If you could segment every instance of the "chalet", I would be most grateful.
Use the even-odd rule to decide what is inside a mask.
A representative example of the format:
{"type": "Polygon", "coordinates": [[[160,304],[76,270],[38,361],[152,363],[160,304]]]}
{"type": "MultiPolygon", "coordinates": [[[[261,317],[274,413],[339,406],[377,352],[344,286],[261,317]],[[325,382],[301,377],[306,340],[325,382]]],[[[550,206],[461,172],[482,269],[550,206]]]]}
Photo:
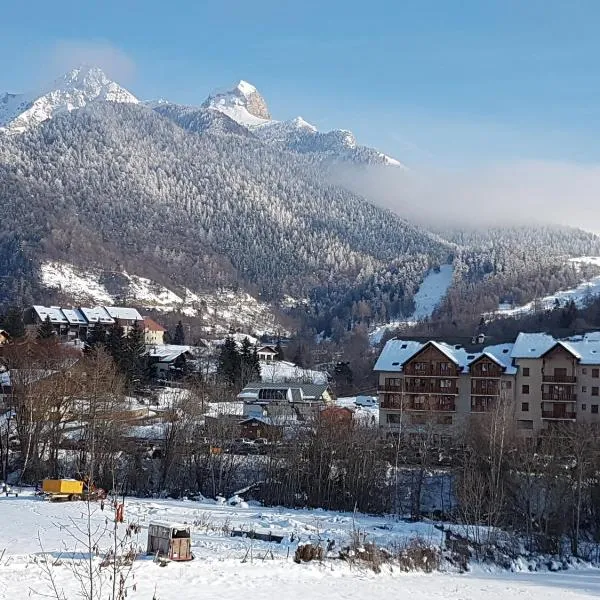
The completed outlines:
{"type": "Polygon", "coordinates": [[[269,345],[257,346],[257,353],[259,360],[267,363],[275,361],[277,357],[278,353],[275,347],[269,345]]]}
{"type": "Polygon", "coordinates": [[[195,358],[195,351],[193,347],[189,346],[162,344],[146,345],[145,356],[148,357],[149,366],[153,369],[154,373],[157,377],[166,378],[182,374],[188,366],[188,362],[195,358]]]}
{"type": "Polygon", "coordinates": [[[148,317],[144,317],[144,327],[145,343],[149,345],[162,345],[164,342],[164,336],[166,329],[161,325],[152,319],[148,317]]]}

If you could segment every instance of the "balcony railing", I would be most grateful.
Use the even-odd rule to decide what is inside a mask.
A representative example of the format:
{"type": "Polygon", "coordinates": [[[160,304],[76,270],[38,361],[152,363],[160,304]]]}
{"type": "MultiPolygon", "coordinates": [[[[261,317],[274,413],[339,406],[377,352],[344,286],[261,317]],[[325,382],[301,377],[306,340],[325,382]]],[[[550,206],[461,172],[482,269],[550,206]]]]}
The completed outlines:
{"type": "Polygon", "coordinates": [[[458,395],[458,387],[444,387],[437,385],[426,385],[424,386],[406,386],[405,390],[404,390],[406,394],[418,394],[416,395],[425,394],[458,395]]]}
{"type": "Polygon", "coordinates": [[[571,421],[576,419],[576,412],[564,412],[546,411],[542,411],[542,419],[557,420],[567,420],[571,421]]]}
{"type": "Polygon", "coordinates": [[[577,402],[577,394],[573,393],[574,394],[564,394],[548,392],[542,392],[542,400],[552,402],[577,402]]]}
{"type": "Polygon", "coordinates": [[[542,380],[545,383],[561,383],[576,384],[576,377],[568,375],[543,375],[542,380]]]}
{"type": "Polygon", "coordinates": [[[402,385],[391,385],[385,384],[381,385],[381,383],[378,387],[378,391],[381,392],[396,392],[394,393],[402,392],[402,385]]]}
{"type": "Polygon", "coordinates": [[[398,400],[389,400],[385,397],[380,404],[380,408],[391,410],[398,410],[422,412],[455,412],[455,403],[447,401],[439,401],[433,400],[421,403],[416,403],[406,399],[402,402],[398,400]]]}
{"type": "Polygon", "coordinates": [[[421,369],[416,369],[408,364],[404,369],[404,373],[406,376],[421,377],[425,376],[446,377],[458,377],[459,373],[456,367],[453,367],[449,369],[442,369],[435,367],[428,367],[421,369]]]}

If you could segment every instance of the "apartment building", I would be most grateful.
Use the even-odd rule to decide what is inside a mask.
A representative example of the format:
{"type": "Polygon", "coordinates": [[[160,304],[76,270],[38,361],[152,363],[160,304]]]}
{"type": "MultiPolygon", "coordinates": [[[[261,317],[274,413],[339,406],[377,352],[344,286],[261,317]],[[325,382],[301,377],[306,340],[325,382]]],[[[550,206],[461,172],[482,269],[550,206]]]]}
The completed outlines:
{"type": "Polygon", "coordinates": [[[558,340],[547,334],[519,334],[513,348],[512,357],[517,370],[515,401],[515,417],[518,430],[534,434],[559,424],[572,422],[593,423],[600,423],[600,333],[596,332],[563,340],[558,340]]]}
{"type": "Polygon", "coordinates": [[[514,343],[486,347],[480,352],[470,353],[462,347],[431,341],[424,343],[405,340],[389,340],[375,365],[379,378],[380,427],[391,433],[402,431],[415,432],[432,427],[441,436],[458,436],[469,420],[493,411],[501,402],[510,409],[516,430],[523,436],[534,436],[559,424],[580,422],[600,424],[600,331],[562,340],[543,333],[521,333],[514,343]]]}
{"type": "Polygon", "coordinates": [[[470,352],[461,346],[454,346],[434,341],[424,343],[405,340],[389,340],[384,348],[374,368],[379,375],[378,389],[380,409],[379,427],[386,429],[391,435],[400,431],[418,432],[426,428],[443,437],[459,435],[471,416],[483,415],[492,411],[502,402],[513,405],[516,371],[511,358],[512,344],[489,346],[478,352],[470,352]]]}

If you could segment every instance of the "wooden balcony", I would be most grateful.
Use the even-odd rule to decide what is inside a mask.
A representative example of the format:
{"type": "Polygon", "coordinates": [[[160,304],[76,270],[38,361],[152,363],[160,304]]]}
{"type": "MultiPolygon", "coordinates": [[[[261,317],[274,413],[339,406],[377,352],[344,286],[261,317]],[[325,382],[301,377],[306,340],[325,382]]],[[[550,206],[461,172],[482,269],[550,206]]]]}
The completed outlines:
{"type": "Polygon", "coordinates": [[[471,396],[471,413],[485,413],[493,411],[496,407],[498,402],[498,398],[489,396],[485,397],[479,396],[471,396]]]}
{"type": "Polygon", "coordinates": [[[541,380],[545,383],[557,383],[576,384],[576,377],[568,375],[543,375],[541,380]]]}
{"type": "Polygon", "coordinates": [[[542,392],[542,400],[550,402],[558,402],[573,403],[577,401],[577,394],[573,393],[571,394],[565,393],[565,394],[553,392],[542,392]]]}
{"type": "Polygon", "coordinates": [[[559,411],[553,410],[555,411],[542,411],[542,419],[549,420],[560,420],[571,421],[576,420],[576,412],[559,411]]]}
{"type": "Polygon", "coordinates": [[[403,401],[397,398],[384,397],[380,404],[380,408],[388,410],[394,410],[412,412],[455,412],[455,404],[454,399],[442,399],[435,397],[430,397],[421,402],[415,402],[414,400],[405,397],[403,401]]]}
{"type": "Polygon", "coordinates": [[[451,378],[460,376],[458,368],[454,366],[448,369],[442,369],[438,367],[428,366],[422,369],[416,369],[411,364],[405,366],[404,371],[405,376],[420,377],[446,377],[451,378]]]}
{"type": "Polygon", "coordinates": [[[458,388],[454,386],[450,387],[443,387],[435,383],[433,380],[425,385],[415,386],[406,385],[404,392],[408,394],[425,395],[429,394],[448,395],[458,395],[458,388]]]}
{"type": "Polygon", "coordinates": [[[403,388],[401,385],[394,385],[383,384],[378,385],[378,392],[389,393],[398,393],[402,392],[403,388]]]}

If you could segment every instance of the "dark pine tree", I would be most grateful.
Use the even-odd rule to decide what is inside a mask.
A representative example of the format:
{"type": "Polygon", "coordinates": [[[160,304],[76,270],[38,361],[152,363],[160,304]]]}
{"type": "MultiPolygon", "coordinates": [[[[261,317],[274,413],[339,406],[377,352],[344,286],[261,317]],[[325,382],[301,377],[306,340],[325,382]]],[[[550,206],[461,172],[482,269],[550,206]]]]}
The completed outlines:
{"type": "Polygon", "coordinates": [[[285,357],[283,349],[280,340],[278,340],[275,349],[277,353],[275,357],[276,360],[281,361],[285,360],[285,357]]]}
{"type": "Polygon", "coordinates": [[[251,374],[250,381],[261,381],[261,374],[260,363],[256,347],[254,347],[251,358],[250,367],[251,374]]]}
{"type": "Polygon", "coordinates": [[[124,372],[126,368],[125,345],[124,330],[118,319],[115,319],[115,323],[111,325],[106,336],[106,348],[120,370],[124,372]]]}
{"type": "Polygon", "coordinates": [[[101,348],[105,348],[107,344],[107,334],[106,329],[104,325],[98,322],[89,332],[87,338],[87,342],[89,350],[101,347],[101,348]]]}
{"type": "Polygon", "coordinates": [[[181,319],[177,325],[174,334],[173,338],[172,343],[176,345],[185,345],[185,337],[183,325],[181,319]]]}
{"type": "Polygon", "coordinates": [[[21,311],[16,307],[10,307],[1,322],[0,327],[8,332],[10,336],[14,339],[23,337],[25,334],[25,328],[21,311]]]}
{"type": "Polygon", "coordinates": [[[232,387],[239,381],[241,366],[241,359],[240,354],[237,349],[235,341],[231,337],[227,337],[221,349],[218,360],[217,373],[221,381],[232,387]]]}
{"type": "Polygon", "coordinates": [[[145,339],[144,332],[140,327],[136,321],[129,331],[123,343],[123,368],[124,374],[129,384],[138,384],[143,380],[146,373],[146,368],[144,356],[145,350],[145,339]]]}
{"type": "Polygon", "coordinates": [[[38,328],[37,333],[37,340],[46,340],[51,339],[55,337],[55,331],[50,319],[49,315],[47,315],[45,320],[41,324],[38,328]]]}

